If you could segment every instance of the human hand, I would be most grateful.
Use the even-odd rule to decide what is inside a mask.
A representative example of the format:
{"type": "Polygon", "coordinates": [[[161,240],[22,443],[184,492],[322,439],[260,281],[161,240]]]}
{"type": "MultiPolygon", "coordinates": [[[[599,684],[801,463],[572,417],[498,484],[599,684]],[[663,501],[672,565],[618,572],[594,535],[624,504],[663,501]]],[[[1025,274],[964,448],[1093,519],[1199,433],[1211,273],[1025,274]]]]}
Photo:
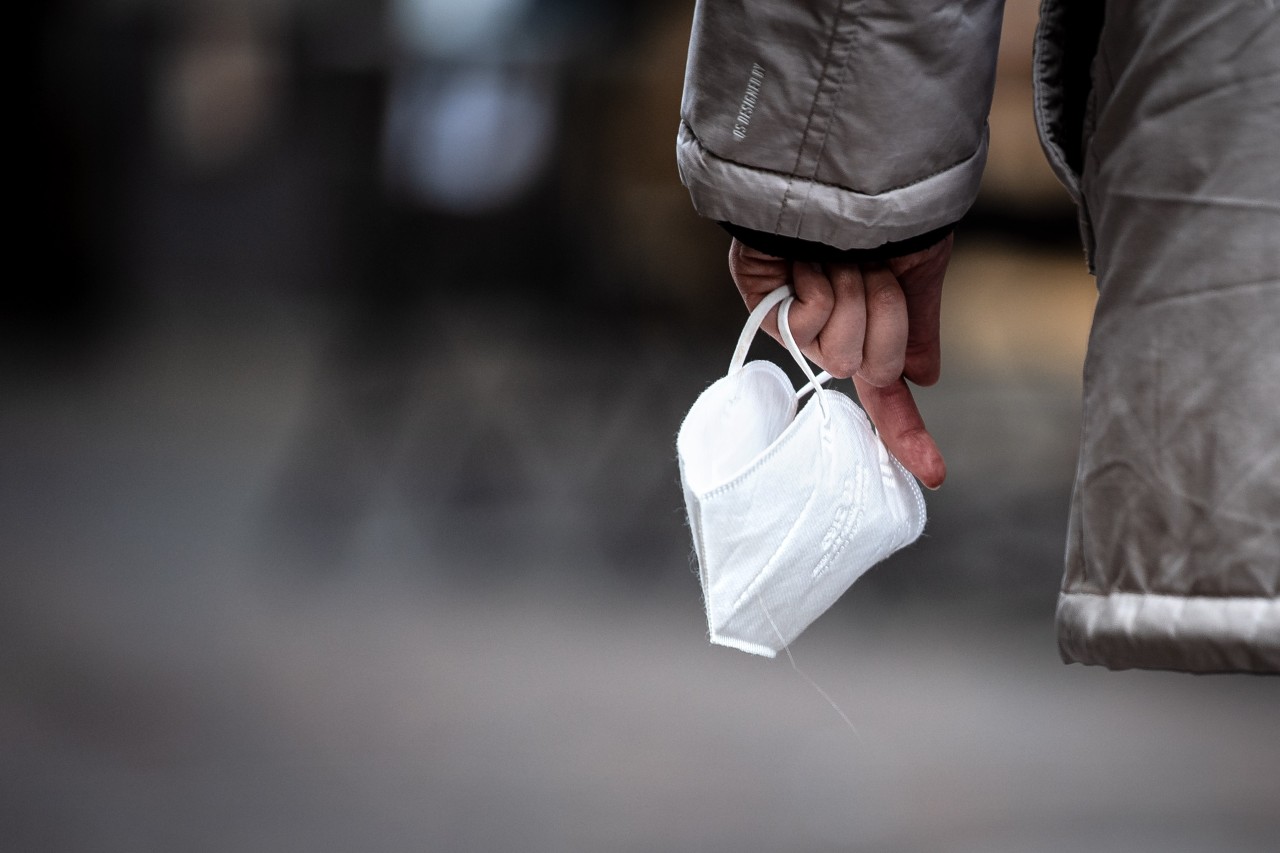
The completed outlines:
{"type": "MultiPolygon", "coordinates": [[[[906,381],[927,387],[937,381],[940,371],[939,317],[943,279],[951,254],[952,235],[924,250],[877,263],[810,263],[768,256],[733,239],[729,259],[730,272],[749,310],[776,287],[790,283],[797,297],[788,314],[792,333],[803,354],[836,378],[853,378],[859,399],[889,451],[928,488],[937,489],[946,477],[945,463],[932,436],[928,432],[906,381]]],[[[768,316],[761,328],[780,342],[776,311],[768,316]]]]}

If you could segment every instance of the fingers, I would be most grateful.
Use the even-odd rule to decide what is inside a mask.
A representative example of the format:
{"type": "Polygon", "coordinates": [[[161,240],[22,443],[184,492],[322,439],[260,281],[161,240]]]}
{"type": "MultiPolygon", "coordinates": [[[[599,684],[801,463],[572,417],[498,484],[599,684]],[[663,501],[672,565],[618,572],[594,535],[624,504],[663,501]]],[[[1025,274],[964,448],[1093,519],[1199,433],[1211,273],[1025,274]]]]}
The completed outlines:
{"type": "Polygon", "coordinates": [[[833,297],[833,306],[827,322],[805,354],[836,378],[849,378],[862,366],[866,324],[866,305],[863,275],[859,267],[849,264],[829,264],[824,269],[833,297]]]}
{"type": "Polygon", "coordinates": [[[856,374],[870,384],[879,387],[887,386],[902,375],[908,335],[908,317],[906,300],[894,274],[886,268],[876,267],[864,270],[866,313],[866,328],[862,364],[856,374]]]}
{"type": "MultiPolygon", "coordinates": [[[[859,398],[889,451],[928,488],[939,488],[946,476],[945,463],[922,418],[904,378],[925,386],[936,382],[940,371],[939,321],[942,280],[950,258],[952,241],[949,237],[927,250],[890,260],[886,265],[861,267],[855,264],[829,264],[825,267],[769,256],[733,240],[729,260],[730,272],[749,309],[776,288],[790,282],[797,295],[790,312],[791,331],[803,352],[835,377],[853,377],[859,398]]],[[[779,340],[776,311],[762,325],[767,333],[779,340]]]]}
{"type": "MultiPolygon", "coordinates": [[[[831,287],[820,267],[815,264],[796,262],[790,264],[790,281],[796,298],[789,311],[789,321],[792,334],[802,351],[810,350],[820,331],[829,324],[834,301],[831,287]]],[[[778,312],[772,312],[763,322],[762,329],[776,340],[781,341],[777,323],[778,312]]]]}
{"type": "Polygon", "coordinates": [[[906,300],[908,313],[908,335],[905,354],[904,373],[911,381],[923,386],[933,385],[938,380],[940,372],[940,324],[941,290],[954,238],[950,235],[942,241],[929,249],[890,261],[890,267],[897,276],[906,300]]]}
{"type": "MultiPolygon", "coordinates": [[[[803,352],[835,377],[846,378],[856,374],[874,386],[887,386],[903,375],[909,333],[908,304],[896,277],[889,269],[882,267],[863,268],[853,264],[829,264],[824,267],[807,263],[794,263],[792,267],[792,277],[797,299],[790,312],[791,331],[803,352]]],[[[766,329],[776,331],[776,316],[766,320],[766,329]]]]}
{"type": "Polygon", "coordinates": [[[765,295],[788,282],[791,263],[783,259],[770,256],[745,246],[735,239],[730,243],[729,264],[730,273],[749,310],[754,308],[765,295]]]}
{"type": "Polygon", "coordinates": [[[936,383],[940,375],[941,360],[940,337],[941,277],[935,286],[919,289],[903,289],[908,317],[907,335],[904,356],[903,374],[918,385],[929,386],[936,383]]]}
{"type": "MultiPolygon", "coordinates": [[[[809,358],[837,378],[848,378],[856,373],[874,386],[887,386],[903,374],[909,331],[907,300],[893,272],[884,267],[865,268],[855,264],[829,264],[825,266],[804,262],[790,263],[790,281],[797,296],[788,316],[797,345],[809,358]]],[[[733,271],[749,307],[781,283],[776,259],[752,255],[751,249],[739,250],[733,271]]],[[[761,327],[775,339],[779,339],[776,313],[766,317],[761,327]]]]}
{"type": "Polygon", "coordinates": [[[901,378],[884,387],[872,385],[860,376],[855,375],[853,380],[860,400],[886,447],[912,475],[928,488],[937,489],[946,478],[946,466],[936,443],[927,430],[906,382],[901,378]]]}
{"type": "MultiPolygon", "coordinates": [[[[941,280],[950,256],[950,240],[919,254],[891,261],[888,266],[862,268],[855,264],[828,264],[825,268],[815,264],[792,262],[761,253],[733,240],[728,263],[734,280],[749,309],[776,288],[790,282],[797,294],[790,313],[792,332],[803,352],[835,377],[853,377],[859,398],[889,451],[928,488],[939,488],[946,476],[945,462],[926,427],[903,376],[924,385],[936,381],[939,367],[938,322],[941,280]]],[[[767,318],[762,328],[778,340],[776,312],[767,318]]]]}

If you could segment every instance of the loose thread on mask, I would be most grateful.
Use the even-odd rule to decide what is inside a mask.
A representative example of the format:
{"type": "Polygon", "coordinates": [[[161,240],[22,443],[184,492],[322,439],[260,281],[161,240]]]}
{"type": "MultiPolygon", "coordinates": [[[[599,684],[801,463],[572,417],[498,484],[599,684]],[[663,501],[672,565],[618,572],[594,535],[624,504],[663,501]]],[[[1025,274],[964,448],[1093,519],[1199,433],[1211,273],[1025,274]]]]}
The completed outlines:
{"type": "Polygon", "coordinates": [[[767,620],[778,638],[792,669],[808,683],[830,706],[842,720],[859,741],[862,740],[860,732],[841,708],[815,680],[798,667],[790,650],[758,592],[757,600],[767,620]]]}

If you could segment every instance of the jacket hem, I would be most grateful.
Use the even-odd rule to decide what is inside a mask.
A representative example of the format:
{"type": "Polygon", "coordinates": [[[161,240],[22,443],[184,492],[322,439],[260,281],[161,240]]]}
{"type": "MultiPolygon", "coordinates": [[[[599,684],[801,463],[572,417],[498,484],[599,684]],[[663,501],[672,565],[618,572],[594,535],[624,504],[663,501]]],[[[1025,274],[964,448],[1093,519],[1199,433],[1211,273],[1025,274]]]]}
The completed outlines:
{"type": "Polygon", "coordinates": [[[1033,110],[1038,139],[1051,169],[1077,206],[1078,224],[1090,273],[1095,272],[1095,237],[1083,189],[1084,159],[1092,127],[1094,109],[1091,69],[1101,30],[1104,5],[1100,0],[1066,2],[1062,0],[1043,0],[1033,46],[1033,110]]]}
{"type": "Polygon", "coordinates": [[[862,264],[879,263],[932,248],[947,238],[954,230],[954,223],[925,233],[909,240],[887,243],[872,249],[838,250],[820,243],[815,243],[744,228],[727,222],[720,222],[721,227],[741,243],[764,254],[796,261],[826,264],[831,263],[862,264]]]}
{"type": "Polygon", "coordinates": [[[1064,662],[1104,666],[1114,670],[1139,668],[1204,673],[1227,672],[1280,673],[1280,598],[1187,596],[1115,592],[1108,594],[1064,592],[1059,596],[1056,619],[1059,650],[1064,662]]]}
{"type": "Polygon", "coordinates": [[[702,216],[749,229],[824,244],[839,250],[872,249],[887,243],[904,241],[957,222],[975,201],[987,155],[988,132],[985,128],[978,148],[964,160],[913,183],[874,194],[743,164],[717,156],[700,142],[686,122],[681,122],[677,143],[677,159],[682,182],[689,190],[695,209],[702,216]]]}

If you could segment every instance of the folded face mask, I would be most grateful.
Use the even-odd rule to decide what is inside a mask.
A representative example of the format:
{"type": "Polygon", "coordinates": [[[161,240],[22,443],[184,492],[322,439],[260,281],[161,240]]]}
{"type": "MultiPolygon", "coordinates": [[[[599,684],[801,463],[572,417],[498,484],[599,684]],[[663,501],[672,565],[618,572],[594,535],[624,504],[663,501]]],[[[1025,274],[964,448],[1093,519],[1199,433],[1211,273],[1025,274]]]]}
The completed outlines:
{"type": "Polygon", "coordinates": [[[677,436],[677,454],[712,642],[770,657],[789,644],[836,601],[870,567],[916,539],[924,529],[925,504],[915,480],[886,449],[863,412],[848,396],[820,387],[829,375],[815,376],[790,333],[788,313],[793,297],[785,286],[768,295],[749,316],[727,374],[701,393],[686,417],[677,436]],[[748,347],[767,313],[779,304],[779,327],[787,348],[810,381],[798,394],[781,368],[766,360],[744,363],[748,347]],[[812,387],[815,399],[799,409],[800,400],[812,387]]]}

